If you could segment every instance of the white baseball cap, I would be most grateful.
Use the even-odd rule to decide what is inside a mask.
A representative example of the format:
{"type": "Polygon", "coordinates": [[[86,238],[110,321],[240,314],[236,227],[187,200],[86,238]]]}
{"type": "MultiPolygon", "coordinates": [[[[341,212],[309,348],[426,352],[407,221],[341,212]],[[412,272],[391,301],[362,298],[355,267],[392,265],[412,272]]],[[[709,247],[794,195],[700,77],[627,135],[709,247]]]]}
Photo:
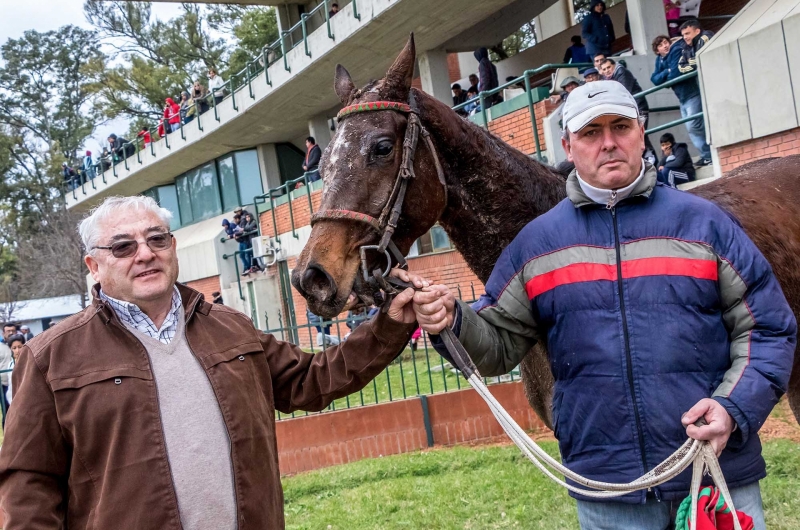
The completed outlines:
{"type": "Polygon", "coordinates": [[[569,95],[563,109],[563,124],[571,132],[577,132],[601,115],[616,115],[632,119],[638,118],[639,110],[635,99],[621,83],[611,80],[588,82],[572,91],[569,95]]]}

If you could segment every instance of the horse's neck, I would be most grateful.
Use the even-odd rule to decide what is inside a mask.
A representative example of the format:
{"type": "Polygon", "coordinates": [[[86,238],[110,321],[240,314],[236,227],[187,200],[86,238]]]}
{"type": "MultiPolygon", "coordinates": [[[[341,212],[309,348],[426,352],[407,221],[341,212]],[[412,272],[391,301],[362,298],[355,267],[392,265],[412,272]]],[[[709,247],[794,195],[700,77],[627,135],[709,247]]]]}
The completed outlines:
{"type": "Polygon", "coordinates": [[[431,132],[444,168],[448,189],[448,204],[440,219],[442,225],[473,271],[485,283],[501,252],[528,222],[549,210],[566,196],[564,180],[546,166],[519,152],[467,120],[460,118],[443,104],[424,95],[423,115],[424,126],[431,132]]]}

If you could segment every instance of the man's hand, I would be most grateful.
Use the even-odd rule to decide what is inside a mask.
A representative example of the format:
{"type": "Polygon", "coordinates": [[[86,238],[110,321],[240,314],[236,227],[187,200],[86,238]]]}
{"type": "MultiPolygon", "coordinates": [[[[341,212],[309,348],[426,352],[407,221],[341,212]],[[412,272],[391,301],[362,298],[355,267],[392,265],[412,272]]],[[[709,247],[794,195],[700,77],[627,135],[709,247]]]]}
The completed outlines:
{"type": "Polygon", "coordinates": [[[395,268],[390,271],[390,276],[397,278],[403,281],[414,285],[417,289],[421,289],[430,285],[430,282],[419,275],[415,274],[403,269],[395,268]]]}
{"type": "Polygon", "coordinates": [[[718,457],[725,447],[735,426],[734,420],[723,406],[713,399],[704,398],[683,415],[682,423],[686,428],[687,435],[692,439],[709,441],[718,457]],[[708,425],[700,427],[695,426],[694,422],[703,417],[708,425]]]}
{"type": "Polygon", "coordinates": [[[395,296],[390,305],[387,313],[390,318],[395,321],[406,324],[413,323],[416,319],[415,312],[412,306],[411,302],[414,297],[415,291],[409,288],[395,296]]]}
{"type": "Polygon", "coordinates": [[[433,285],[416,292],[413,299],[413,306],[420,328],[431,334],[437,334],[446,327],[452,326],[455,315],[455,299],[447,286],[441,285],[433,285]]]}

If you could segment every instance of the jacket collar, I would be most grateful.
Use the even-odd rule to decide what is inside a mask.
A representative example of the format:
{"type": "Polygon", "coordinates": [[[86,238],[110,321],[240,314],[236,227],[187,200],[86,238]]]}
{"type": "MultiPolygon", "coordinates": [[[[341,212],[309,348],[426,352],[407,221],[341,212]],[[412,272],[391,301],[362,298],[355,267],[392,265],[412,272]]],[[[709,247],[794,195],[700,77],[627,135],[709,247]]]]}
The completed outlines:
{"type": "MultiPolygon", "coordinates": [[[[598,204],[590,198],[581,187],[578,181],[577,169],[573,169],[567,178],[566,189],[568,198],[576,208],[598,204]]],[[[657,182],[657,174],[654,166],[643,160],[645,168],[643,177],[634,188],[628,198],[639,197],[649,198],[650,195],[657,182]]]]}
{"type": "MultiPolygon", "coordinates": [[[[187,323],[195,311],[208,316],[211,309],[211,304],[205,301],[203,294],[181,283],[175,283],[181,296],[184,312],[184,316],[187,323]]],[[[97,282],[92,288],[91,292],[93,300],[92,304],[95,308],[97,314],[101,314],[106,323],[117,317],[112,307],[101,299],[100,294],[101,285],[97,282]]]]}

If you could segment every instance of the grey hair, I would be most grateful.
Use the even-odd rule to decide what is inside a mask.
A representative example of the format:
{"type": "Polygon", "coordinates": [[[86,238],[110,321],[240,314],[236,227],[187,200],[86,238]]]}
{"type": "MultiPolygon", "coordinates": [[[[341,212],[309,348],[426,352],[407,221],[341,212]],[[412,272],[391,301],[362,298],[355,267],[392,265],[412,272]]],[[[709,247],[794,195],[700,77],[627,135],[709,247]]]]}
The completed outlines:
{"type": "Polygon", "coordinates": [[[89,215],[78,224],[78,231],[87,254],[92,254],[94,248],[98,243],[99,234],[103,221],[124,211],[150,212],[158,216],[161,221],[168,227],[173,214],[165,208],[159,206],[153,198],[137,195],[138,196],[122,197],[117,196],[107,198],[100,204],[90,211],[89,215]]]}
{"type": "MultiPolygon", "coordinates": [[[[565,124],[562,131],[562,137],[568,144],[570,143],[569,130],[565,124]]],[[[639,115],[637,118],[639,125],[643,127],[647,120],[646,116],[639,115]]]]}

